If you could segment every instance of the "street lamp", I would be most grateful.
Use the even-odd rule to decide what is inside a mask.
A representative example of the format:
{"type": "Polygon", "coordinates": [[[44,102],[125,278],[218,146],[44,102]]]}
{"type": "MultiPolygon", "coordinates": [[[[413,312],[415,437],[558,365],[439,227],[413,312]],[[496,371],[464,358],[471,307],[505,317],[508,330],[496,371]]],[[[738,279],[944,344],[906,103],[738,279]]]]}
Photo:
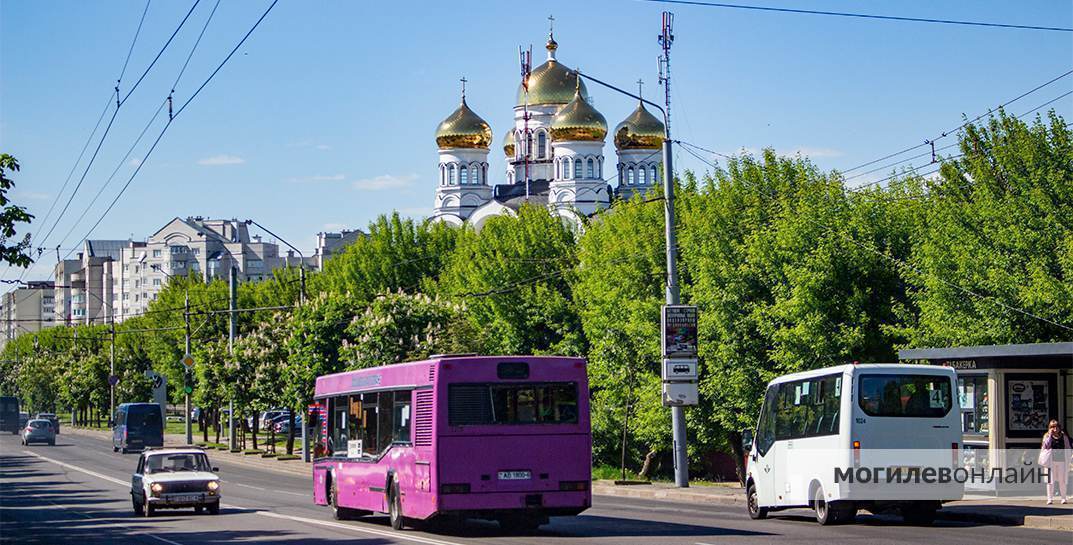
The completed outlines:
{"type": "MultiPolygon", "coordinates": [[[[191,414],[192,410],[190,393],[187,389],[191,383],[190,377],[191,369],[184,364],[184,379],[183,383],[185,400],[185,413],[184,417],[185,423],[186,444],[193,444],[192,437],[192,429],[191,414]]],[[[185,346],[184,359],[190,355],[191,349],[190,311],[189,302],[189,285],[184,282],[184,312],[185,334],[185,346]]],[[[175,276],[164,271],[159,264],[152,264],[151,268],[164,275],[171,281],[174,281],[175,276]]]]}
{"type": "MultiPolygon", "coordinates": [[[[663,115],[665,134],[662,148],[663,158],[663,187],[664,191],[666,264],[667,270],[666,305],[679,305],[679,292],[677,262],[677,247],[675,225],[673,173],[672,162],[672,143],[669,119],[666,110],[659,105],[627,91],[586,74],[577,71],[577,75],[607,88],[636,99],[657,109],[663,115]]],[[[675,473],[675,482],[678,487],[688,487],[688,463],[686,443],[686,425],[683,406],[672,406],[673,453],[675,473]]]]}

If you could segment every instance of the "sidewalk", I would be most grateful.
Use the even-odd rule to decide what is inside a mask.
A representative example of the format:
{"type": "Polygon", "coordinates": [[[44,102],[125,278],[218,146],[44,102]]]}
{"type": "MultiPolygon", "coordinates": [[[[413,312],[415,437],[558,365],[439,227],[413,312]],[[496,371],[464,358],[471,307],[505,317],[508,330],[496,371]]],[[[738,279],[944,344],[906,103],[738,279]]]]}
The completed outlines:
{"type": "MultiPolygon", "coordinates": [[[[967,499],[945,504],[939,512],[939,518],[947,520],[1016,526],[1039,529],[1073,531],[1073,503],[1048,505],[1040,498],[1001,498],[978,496],[971,496],[967,499]]],[[[597,480],[592,483],[593,495],[658,500],[683,503],[735,506],[745,510],[745,497],[743,489],[737,486],[695,486],[681,490],[668,483],[657,483],[619,486],[610,481],[597,480]]],[[[288,475],[311,476],[311,465],[298,460],[280,460],[218,450],[210,450],[211,458],[245,465],[288,475]]],[[[86,429],[69,426],[62,430],[67,433],[111,439],[109,430],[86,429]]],[[[169,446],[185,446],[185,436],[180,434],[166,434],[164,443],[169,446]]]]}
{"type": "MultiPolygon", "coordinates": [[[[963,500],[944,504],[938,514],[941,519],[958,521],[1017,526],[1039,529],[1073,531],[1073,502],[1062,506],[1057,501],[1052,505],[1046,505],[1042,498],[971,496],[963,500]]],[[[745,497],[743,488],[735,486],[697,486],[679,490],[669,483],[656,483],[640,485],[616,485],[611,481],[593,481],[593,493],[597,495],[659,500],[698,504],[713,504],[738,506],[745,510],[745,497]]]]}

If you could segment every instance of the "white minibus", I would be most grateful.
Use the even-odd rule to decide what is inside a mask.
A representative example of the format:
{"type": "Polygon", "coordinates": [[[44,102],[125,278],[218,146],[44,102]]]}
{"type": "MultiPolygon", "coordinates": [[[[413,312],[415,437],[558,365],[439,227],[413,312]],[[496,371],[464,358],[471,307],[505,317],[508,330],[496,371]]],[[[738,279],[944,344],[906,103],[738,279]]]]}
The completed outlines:
{"type": "Polygon", "coordinates": [[[956,376],[953,369],[935,366],[896,364],[851,364],[792,374],[777,378],[768,384],[755,433],[747,429],[743,446],[747,457],[746,485],[748,510],[752,519],[765,518],[770,511],[792,508],[813,508],[819,524],[851,522],[860,508],[872,512],[899,511],[908,523],[930,524],[943,501],[961,499],[964,487],[948,478],[959,462],[961,432],[956,393],[956,376]],[[945,483],[935,479],[936,471],[945,474],[945,483]]]}

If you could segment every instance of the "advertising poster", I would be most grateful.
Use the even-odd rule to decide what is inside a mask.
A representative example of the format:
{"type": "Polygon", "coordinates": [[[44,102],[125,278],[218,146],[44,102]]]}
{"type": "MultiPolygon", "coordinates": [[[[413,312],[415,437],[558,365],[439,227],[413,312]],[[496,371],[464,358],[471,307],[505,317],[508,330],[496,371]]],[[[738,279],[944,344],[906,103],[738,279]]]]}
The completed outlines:
{"type": "Polygon", "coordinates": [[[1046,429],[1048,420],[1049,398],[1050,394],[1048,380],[1009,380],[1008,385],[1009,419],[1009,427],[1011,431],[1041,431],[1046,429]]]}

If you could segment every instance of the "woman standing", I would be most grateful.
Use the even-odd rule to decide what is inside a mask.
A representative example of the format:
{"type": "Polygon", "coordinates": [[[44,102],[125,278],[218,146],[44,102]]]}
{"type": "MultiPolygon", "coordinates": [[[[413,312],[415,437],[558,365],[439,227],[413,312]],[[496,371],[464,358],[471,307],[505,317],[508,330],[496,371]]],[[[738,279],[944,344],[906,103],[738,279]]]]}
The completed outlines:
{"type": "Polygon", "coordinates": [[[1057,420],[1049,421],[1048,430],[1043,439],[1038,463],[1042,467],[1049,468],[1050,477],[1047,484],[1047,505],[1052,504],[1055,482],[1057,481],[1062,498],[1061,503],[1066,504],[1068,498],[1067,485],[1070,456],[1073,449],[1069,435],[1062,429],[1057,420]]]}

